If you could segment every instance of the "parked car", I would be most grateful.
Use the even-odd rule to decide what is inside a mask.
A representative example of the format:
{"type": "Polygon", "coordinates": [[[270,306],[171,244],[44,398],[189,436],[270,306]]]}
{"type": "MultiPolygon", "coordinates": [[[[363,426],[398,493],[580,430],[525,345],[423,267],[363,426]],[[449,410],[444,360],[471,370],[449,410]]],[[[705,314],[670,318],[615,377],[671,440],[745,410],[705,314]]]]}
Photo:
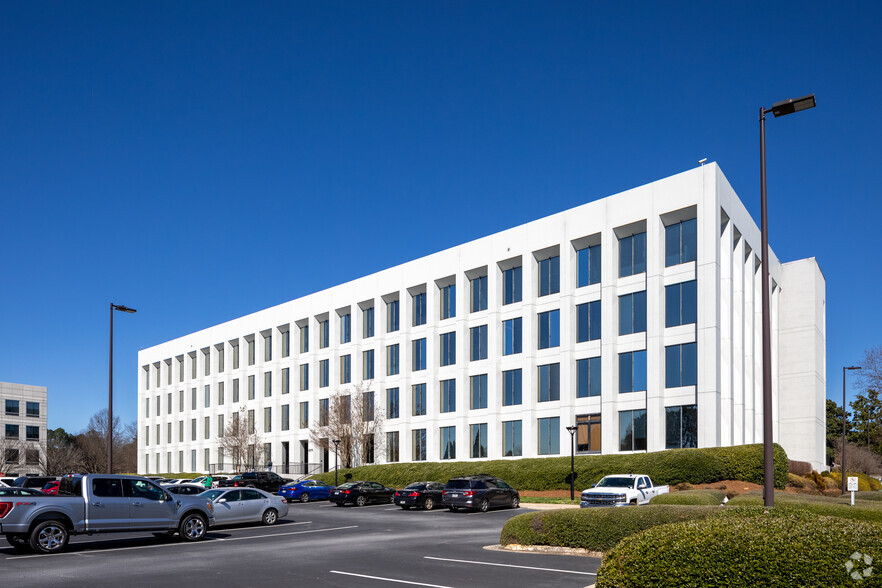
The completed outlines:
{"type": "Polygon", "coordinates": [[[56,495],[59,487],[60,481],[56,480],[48,483],[42,487],[42,491],[44,494],[51,495],[56,495]]]}
{"type": "Polygon", "coordinates": [[[288,505],[285,499],[255,488],[219,488],[205,491],[198,497],[203,497],[212,501],[214,505],[214,513],[217,524],[229,524],[259,522],[265,525],[272,525],[288,514],[288,505]]]}
{"type": "Polygon", "coordinates": [[[23,476],[16,478],[12,484],[13,486],[22,487],[41,489],[48,483],[57,480],[57,478],[53,476],[23,476]]]}
{"type": "Polygon", "coordinates": [[[580,508],[611,506],[643,505],[648,503],[654,496],[669,493],[669,486],[654,486],[650,478],[645,475],[635,474],[607,475],[591,488],[585,490],[581,493],[580,508]]]}
{"type": "Polygon", "coordinates": [[[391,503],[396,490],[373,481],[356,481],[345,483],[332,490],[330,496],[330,501],[338,506],[342,506],[348,502],[356,506],[361,506],[373,502],[384,502],[391,503]]]}
{"type": "Polygon", "coordinates": [[[394,497],[394,503],[406,511],[412,507],[430,510],[437,506],[441,506],[443,501],[442,494],[445,486],[442,482],[417,482],[410,484],[403,489],[395,492],[394,497]]]}
{"type": "Polygon", "coordinates": [[[312,500],[329,499],[331,492],[335,487],[316,480],[304,480],[302,481],[284,485],[278,490],[278,495],[284,497],[289,502],[298,501],[302,503],[306,503],[312,500]]]}
{"type": "Polygon", "coordinates": [[[196,484],[178,484],[174,485],[165,485],[161,486],[167,491],[179,495],[196,495],[205,492],[207,489],[203,486],[196,484]]]}
{"type": "Polygon", "coordinates": [[[274,472],[262,471],[253,471],[251,472],[245,472],[229,480],[223,480],[218,483],[218,488],[233,487],[251,487],[260,489],[273,494],[277,493],[281,486],[293,482],[292,479],[283,478],[274,472]]]}
{"type": "Polygon", "coordinates": [[[9,496],[46,496],[41,490],[34,488],[25,488],[8,486],[6,487],[0,488],[0,497],[9,496]]]}
{"type": "Polygon", "coordinates": [[[479,475],[453,478],[448,481],[442,494],[443,505],[453,512],[463,509],[485,512],[491,508],[506,507],[519,508],[519,492],[503,481],[487,474],[479,475]]]}

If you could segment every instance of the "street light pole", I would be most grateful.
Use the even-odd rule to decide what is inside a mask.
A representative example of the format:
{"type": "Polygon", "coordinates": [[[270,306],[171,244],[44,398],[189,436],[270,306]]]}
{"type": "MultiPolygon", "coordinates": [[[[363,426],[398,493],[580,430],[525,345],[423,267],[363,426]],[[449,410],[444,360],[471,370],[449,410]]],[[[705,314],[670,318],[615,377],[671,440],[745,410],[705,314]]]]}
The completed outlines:
{"type": "Polygon", "coordinates": [[[861,370],[862,368],[858,366],[850,366],[848,367],[843,367],[843,416],[842,439],[841,462],[842,486],[842,491],[843,495],[847,492],[846,463],[847,426],[846,409],[846,371],[851,370],[861,370]]]}
{"type": "Polygon", "coordinates": [[[340,439],[334,439],[333,442],[335,446],[335,488],[338,484],[338,479],[339,459],[338,446],[340,442],[340,439]]]}
{"type": "Polygon", "coordinates": [[[107,432],[106,438],[107,440],[107,473],[112,475],[112,454],[113,432],[113,314],[114,310],[129,313],[135,313],[137,310],[121,305],[116,305],[110,302],[110,315],[109,378],[108,413],[107,432]]]}
{"type": "Polygon", "coordinates": [[[769,507],[774,506],[774,472],[773,447],[771,339],[771,319],[770,314],[768,224],[767,215],[765,137],[765,115],[770,112],[777,117],[812,108],[816,105],[814,94],[795,99],[789,99],[776,103],[769,109],[761,107],[759,112],[761,169],[761,258],[762,274],[761,278],[762,296],[762,335],[763,355],[762,359],[763,373],[763,444],[764,466],[764,506],[769,507]]]}
{"type": "Polygon", "coordinates": [[[575,500],[574,499],[575,480],[574,461],[574,435],[577,430],[577,426],[567,426],[566,429],[571,435],[571,464],[570,481],[571,501],[575,500]]]}

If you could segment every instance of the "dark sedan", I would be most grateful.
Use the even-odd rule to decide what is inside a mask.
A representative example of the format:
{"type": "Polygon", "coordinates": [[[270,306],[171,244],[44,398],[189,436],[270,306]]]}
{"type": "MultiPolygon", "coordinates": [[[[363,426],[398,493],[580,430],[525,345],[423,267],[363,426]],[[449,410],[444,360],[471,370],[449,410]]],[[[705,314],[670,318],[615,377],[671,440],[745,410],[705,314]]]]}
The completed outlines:
{"type": "Polygon", "coordinates": [[[338,506],[342,506],[348,503],[357,506],[363,506],[369,503],[391,503],[396,490],[385,486],[377,482],[367,481],[357,481],[344,483],[331,491],[330,501],[338,506]]]}
{"type": "Polygon", "coordinates": [[[436,482],[416,482],[408,485],[405,489],[396,491],[394,495],[394,503],[406,511],[412,507],[430,510],[437,506],[442,506],[442,493],[445,487],[444,483],[436,482]]]}

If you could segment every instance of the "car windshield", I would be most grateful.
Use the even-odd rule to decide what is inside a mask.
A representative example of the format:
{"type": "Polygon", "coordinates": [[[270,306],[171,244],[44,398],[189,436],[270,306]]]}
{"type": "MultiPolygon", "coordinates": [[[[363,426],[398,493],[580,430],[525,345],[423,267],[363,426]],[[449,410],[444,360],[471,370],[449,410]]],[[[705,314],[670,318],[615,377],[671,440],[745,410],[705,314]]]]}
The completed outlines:
{"type": "Polygon", "coordinates": [[[604,477],[595,487],[607,487],[628,488],[632,488],[634,485],[634,479],[625,477],[604,477]]]}
{"type": "Polygon", "coordinates": [[[222,495],[227,491],[223,490],[207,490],[200,495],[201,497],[205,497],[210,500],[214,501],[214,500],[222,495]]]}
{"type": "Polygon", "coordinates": [[[421,490],[425,489],[425,483],[414,483],[409,485],[404,489],[409,490],[421,490]]]}

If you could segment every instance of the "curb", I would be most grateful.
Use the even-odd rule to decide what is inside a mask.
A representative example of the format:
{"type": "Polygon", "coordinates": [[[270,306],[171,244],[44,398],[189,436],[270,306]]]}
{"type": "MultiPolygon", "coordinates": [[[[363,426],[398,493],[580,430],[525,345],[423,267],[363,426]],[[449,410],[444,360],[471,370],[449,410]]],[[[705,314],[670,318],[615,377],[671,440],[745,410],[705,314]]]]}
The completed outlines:
{"type": "Polygon", "coordinates": [[[510,544],[506,545],[495,544],[483,547],[487,550],[520,552],[523,553],[532,553],[562,555],[566,555],[583,557],[602,558],[605,554],[602,552],[589,550],[582,548],[572,548],[555,546],[510,544]]]}

